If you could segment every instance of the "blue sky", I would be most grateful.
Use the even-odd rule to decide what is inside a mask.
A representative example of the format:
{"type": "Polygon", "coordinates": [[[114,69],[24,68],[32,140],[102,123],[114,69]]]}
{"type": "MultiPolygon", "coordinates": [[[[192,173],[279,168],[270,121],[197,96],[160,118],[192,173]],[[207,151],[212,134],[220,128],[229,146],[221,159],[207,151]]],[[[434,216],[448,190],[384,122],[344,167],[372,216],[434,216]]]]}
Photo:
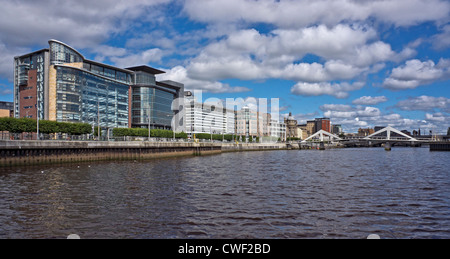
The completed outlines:
{"type": "Polygon", "coordinates": [[[146,64],[166,71],[158,80],[168,79],[184,83],[187,89],[204,91],[203,98],[279,98],[283,115],[290,112],[302,123],[316,117],[329,116],[334,124],[342,124],[346,132],[355,132],[358,128],[390,125],[400,129],[412,130],[417,129],[444,133],[450,125],[450,2],[443,0],[359,0],[157,0],[114,1],[108,0],[51,1],[20,1],[0,0],[0,100],[12,101],[13,56],[48,47],[48,39],[57,39],[74,47],[90,59],[121,67],[146,64]]]}

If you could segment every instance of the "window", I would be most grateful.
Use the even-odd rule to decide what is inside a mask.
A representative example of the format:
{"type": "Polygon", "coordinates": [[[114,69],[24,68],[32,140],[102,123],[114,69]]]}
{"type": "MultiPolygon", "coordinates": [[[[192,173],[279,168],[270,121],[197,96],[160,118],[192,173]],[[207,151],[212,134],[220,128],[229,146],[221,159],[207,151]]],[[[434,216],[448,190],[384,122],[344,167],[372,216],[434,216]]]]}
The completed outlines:
{"type": "Polygon", "coordinates": [[[93,118],[99,117],[101,127],[128,127],[128,85],[123,84],[93,75],[89,73],[66,67],[59,67],[57,79],[57,120],[63,122],[92,122],[93,118]]]}
{"type": "Polygon", "coordinates": [[[34,99],[33,98],[32,96],[28,96],[23,98],[26,100],[30,99],[34,99]]]}
{"type": "Polygon", "coordinates": [[[106,68],[104,68],[104,74],[105,76],[110,78],[115,79],[115,70],[110,69],[106,68]]]}
{"type": "Polygon", "coordinates": [[[54,64],[74,63],[83,62],[83,57],[80,55],[73,49],[63,44],[56,42],[51,41],[53,42],[50,42],[50,52],[51,64],[56,65],[54,64]]]}
{"type": "Polygon", "coordinates": [[[117,71],[116,74],[116,80],[123,82],[127,82],[127,74],[122,72],[117,71]]]}
{"type": "Polygon", "coordinates": [[[98,66],[94,65],[91,65],[91,72],[98,74],[101,74],[102,76],[103,72],[103,67],[98,66]]]}
{"type": "Polygon", "coordinates": [[[155,85],[156,83],[155,76],[147,73],[142,72],[138,72],[135,74],[136,78],[136,84],[141,85],[155,85]]]}

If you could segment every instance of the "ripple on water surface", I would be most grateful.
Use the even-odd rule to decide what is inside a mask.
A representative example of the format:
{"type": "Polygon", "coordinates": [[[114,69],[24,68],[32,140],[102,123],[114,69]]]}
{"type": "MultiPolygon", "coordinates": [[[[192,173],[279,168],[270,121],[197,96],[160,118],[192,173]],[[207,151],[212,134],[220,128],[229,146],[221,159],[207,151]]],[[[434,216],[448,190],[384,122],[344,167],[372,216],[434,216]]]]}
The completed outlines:
{"type": "Polygon", "coordinates": [[[288,151],[236,153],[227,153],[215,156],[156,160],[147,162],[126,162],[73,165],[38,168],[19,168],[0,171],[0,238],[64,238],[74,233],[86,238],[364,238],[371,234],[377,234],[385,238],[450,238],[450,200],[449,153],[431,153],[427,149],[395,148],[390,152],[375,148],[316,151],[288,151]]]}

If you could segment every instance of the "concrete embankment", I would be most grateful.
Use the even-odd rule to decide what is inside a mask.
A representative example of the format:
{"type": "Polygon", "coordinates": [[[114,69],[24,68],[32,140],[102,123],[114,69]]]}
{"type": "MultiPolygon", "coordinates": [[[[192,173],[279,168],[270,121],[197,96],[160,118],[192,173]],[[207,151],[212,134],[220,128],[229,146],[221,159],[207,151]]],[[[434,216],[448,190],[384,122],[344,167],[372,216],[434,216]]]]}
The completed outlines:
{"type": "Polygon", "coordinates": [[[0,167],[27,166],[31,165],[54,164],[81,162],[106,161],[137,160],[148,160],[152,159],[185,156],[211,155],[226,152],[268,150],[275,150],[286,149],[286,144],[233,144],[211,143],[153,142],[86,142],[64,141],[0,141],[0,167]]]}
{"type": "Polygon", "coordinates": [[[245,144],[222,144],[222,152],[234,152],[255,151],[259,151],[278,150],[282,150],[287,149],[287,145],[283,143],[271,143],[251,144],[247,144],[243,143],[245,144]]]}
{"type": "Polygon", "coordinates": [[[434,143],[430,144],[430,151],[450,151],[450,143],[448,142],[443,142],[441,143],[434,143]]]}

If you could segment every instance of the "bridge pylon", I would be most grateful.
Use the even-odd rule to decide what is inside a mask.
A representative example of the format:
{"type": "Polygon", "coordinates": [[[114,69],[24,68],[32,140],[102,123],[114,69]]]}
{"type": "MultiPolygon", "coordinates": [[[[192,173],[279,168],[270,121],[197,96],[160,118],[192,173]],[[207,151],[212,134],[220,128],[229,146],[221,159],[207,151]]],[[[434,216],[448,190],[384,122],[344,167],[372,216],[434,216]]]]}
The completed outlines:
{"type": "Polygon", "coordinates": [[[305,143],[310,140],[316,137],[318,137],[320,138],[320,142],[324,142],[325,140],[325,136],[327,136],[332,139],[341,140],[343,140],[342,139],[335,135],[323,130],[321,130],[306,139],[301,142],[304,143],[305,143]]]}
{"type": "Polygon", "coordinates": [[[390,141],[391,139],[391,133],[393,132],[398,134],[408,139],[408,140],[414,142],[419,140],[407,135],[400,131],[390,126],[389,126],[372,134],[364,138],[364,140],[375,140],[371,137],[373,137],[382,133],[386,132],[387,134],[387,136],[385,140],[390,141]]]}

